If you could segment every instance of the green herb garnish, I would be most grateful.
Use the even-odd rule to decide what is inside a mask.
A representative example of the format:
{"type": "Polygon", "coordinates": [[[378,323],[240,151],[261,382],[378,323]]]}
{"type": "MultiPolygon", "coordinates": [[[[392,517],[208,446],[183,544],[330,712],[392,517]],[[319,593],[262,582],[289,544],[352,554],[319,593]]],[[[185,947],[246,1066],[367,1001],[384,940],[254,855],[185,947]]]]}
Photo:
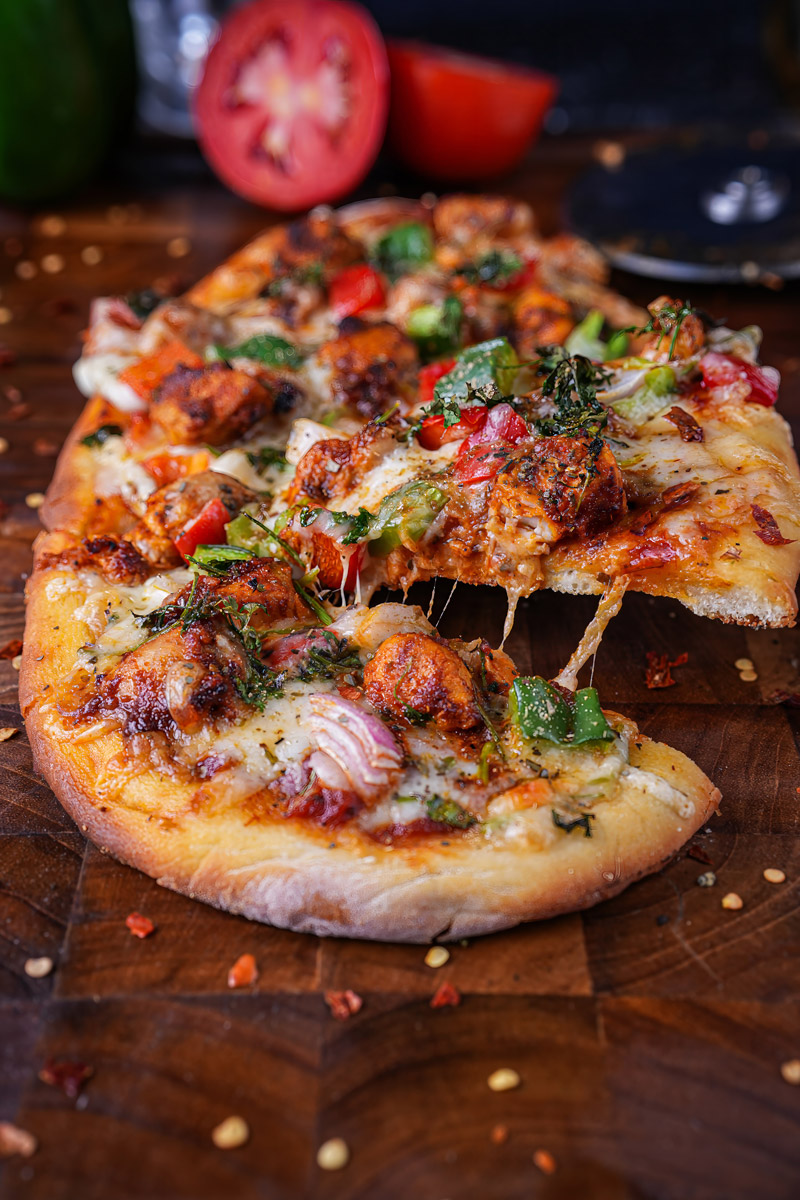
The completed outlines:
{"type": "Polygon", "coordinates": [[[269,468],[274,468],[281,472],[288,468],[288,461],[284,452],[276,447],[264,446],[255,451],[247,452],[247,458],[251,465],[259,472],[269,468]]]}
{"type": "Polygon", "coordinates": [[[126,295],[125,300],[129,307],[140,320],[144,320],[148,316],[164,301],[165,296],[151,288],[145,288],[126,295]]]}
{"type": "Polygon", "coordinates": [[[303,359],[297,347],[280,336],[265,333],[254,336],[235,346],[229,347],[214,344],[207,354],[213,359],[227,361],[239,357],[254,359],[268,366],[296,370],[302,363],[303,359]]]}
{"type": "Polygon", "coordinates": [[[428,304],[420,306],[412,311],[407,322],[406,331],[416,342],[423,362],[446,357],[455,353],[460,343],[460,335],[463,309],[460,300],[454,296],[447,296],[441,304],[428,304]]]}
{"type": "Polygon", "coordinates": [[[90,447],[97,447],[101,446],[111,437],[120,437],[124,434],[122,428],[115,424],[110,423],[99,426],[99,428],[81,439],[81,444],[90,447]]]}
{"type": "Polygon", "coordinates": [[[556,810],[552,809],[551,814],[554,825],[568,834],[578,827],[584,830],[584,837],[591,838],[592,832],[591,821],[596,819],[594,813],[587,813],[575,818],[571,818],[565,817],[556,810]]]}
{"type": "Polygon", "coordinates": [[[509,391],[519,364],[515,351],[506,337],[499,337],[468,347],[460,352],[452,369],[438,380],[434,387],[434,401],[444,401],[453,399],[464,402],[479,392],[484,402],[495,397],[499,399],[509,391]]]}
{"type": "Polygon", "coordinates": [[[429,261],[433,256],[434,244],[430,227],[420,222],[408,222],[396,226],[378,240],[372,251],[371,257],[373,264],[393,280],[401,275],[415,270],[429,261]]]}

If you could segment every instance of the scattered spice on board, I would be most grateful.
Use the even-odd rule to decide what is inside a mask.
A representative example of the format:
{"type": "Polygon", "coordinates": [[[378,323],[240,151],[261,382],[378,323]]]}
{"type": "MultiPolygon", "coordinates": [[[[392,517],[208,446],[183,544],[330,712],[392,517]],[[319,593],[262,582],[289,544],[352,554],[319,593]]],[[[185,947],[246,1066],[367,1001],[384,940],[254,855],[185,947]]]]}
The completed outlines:
{"type": "Polygon", "coordinates": [[[240,956],[228,971],[227,982],[228,987],[233,989],[248,986],[256,982],[259,974],[255,959],[252,954],[246,953],[240,956]]]}
{"type": "Polygon", "coordinates": [[[448,981],[443,981],[439,986],[430,1001],[430,1007],[435,1009],[450,1006],[455,1007],[461,1003],[461,995],[457,988],[448,981]]]}
{"type": "Polygon", "coordinates": [[[678,682],[672,677],[671,669],[685,664],[688,660],[688,652],[683,652],[674,660],[670,660],[667,654],[659,655],[654,652],[647,652],[647,666],[645,676],[646,686],[650,689],[666,688],[674,685],[678,682]]]}
{"type": "Polygon", "coordinates": [[[487,1082],[490,1090],[497,1092],[512,1090],[520,1086],[521,1082],[521,1078],[517,1071],[511,1068],[499,1068],[492,1073],[488,1078],[487,1082]]]}
{"type": "Polygon", "coordinates": [[[52,958],[45,956],[35,958],[31,958],[27,959],[24,965],[25,972],[29,977],[38,979],[46,977],[52,972],[54,964],[52,958]]]}
{"type": "Polygon", "coordinates": [[[444,946],[433,946],[427,952],[424,959],[425,964],[432,968],[438,968],[444,965],[450,959],[450,953],[444,946]]]}
{"type": "Polygon", "coordinates": [[[215,1146],[220,1149],[234,1149],[246,1143],[250,1135],[250,1130],[245,1120],[241,1116],[233,1115],[226,1118],[212,1130],[211,1137],[215,1146]]]}
{"type": "Polygon", "coordinates": [[[134,911],[127,917],[125,923],[128,929],[133,936],[142,939],[146,938],[152,934],[155,930],[155,925],[150,919],[134,911]]]}
{"type": "Polygon", "coordinates": [[[780,1069],[782,1077],[784,1081],[794,1086],[800,1086],[800,1059],[794,1059],[786,1061],[782,1064],[780,1069]]]}
{"type": "Polygon", "coordinates": [[[334,1018],[341,1021],[347,1020],[353,1015],[359,1012],[363,1005],[362,997],[349,988],[345,990],[329,990],[325,992],[324,998],[334,1018]]]}
{"type": "Polygon", "coordinates": [[[29,1132],[8,1122],[0,1121],[0,1159],[18,1155],[24,1158],[29,1158],[36,1152],[38,1145],[37,1139],[29,1132]]]}
{"type": "Polygon", "coordinates": [[[83,1085],[93,1074],[93,1068],[83,1062],[66,1060],[59,1062],[50,1057],[39,1071],[38,1077],[41,1081],[51,1086],[58,1088],[70,1099],[76,1099],[83,1085]]]}
{"type": "Polygon", "coordinates": [[[318,1166],[322,1169],[331,1171],[343,1169],[349,1161],[350,1153],[347,1143],[341,1138],[336,1137],[328,1140],[319,1147],[316,1158],[318,1166]]]}
{"type": "Polygon", "coordinates": [[[722,900],[722,907],[729,910],[738,910],[742,908],[744,903],[742,899],[737,893],[732,892],[725,895],[722,900]]]}
{"type": "Polygon", "coordinates": [[[499,1146],[503,1145],[508,1141],[509,1135],[508,1127],[505,1124],[499,1123],[493,1126],[490,1132],[490,1140],[493,1145],[499,1146]]]}
{"type": "Polygon", "coordinates": [[[0,660],[4,659],[8,660],[12,659],[21,653],[24,645],[20,639],[12,639],[3,646],[0,650],[0,660]]]}
{"type": "Polygon", "coordinates": [[[11,739],[19,731],[14,727],[4,727],[0,729],[0,742],[4,742],[11,739]]]}
{"type": "Polygon", "coordinates": [[[763,876],[766,881],[772,884],[781,884],[785,882],[786,878],[785,872],[778,868],[766,868],[763,872],[763,876]]]}
{"type": "Polygon", "coordinates": [[[554,1174],[557,1168],[557,1164],[553,1155],[548,1150],[540,1149],[534,1153],[533,1158],[534,1165],[538,1168],[539,1171],[546,1175],[550,1175],[554,1174]]]}

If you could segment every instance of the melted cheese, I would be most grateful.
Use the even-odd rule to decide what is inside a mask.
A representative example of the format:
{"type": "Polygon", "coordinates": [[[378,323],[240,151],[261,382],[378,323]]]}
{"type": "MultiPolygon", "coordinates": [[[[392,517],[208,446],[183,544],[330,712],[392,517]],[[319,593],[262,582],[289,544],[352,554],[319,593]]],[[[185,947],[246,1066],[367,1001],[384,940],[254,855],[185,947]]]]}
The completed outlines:
{"type": "Polygon", "coordinates": [[[118,377],[123,369],[137,361],[137,356],[109,353],[85,354],[74,364],[73,375],[79,390],[87,397],[101,395],[121,411],[128,412],[144,411],[147,407],[146,402],[128,385],[120,381],[118,377]]]}

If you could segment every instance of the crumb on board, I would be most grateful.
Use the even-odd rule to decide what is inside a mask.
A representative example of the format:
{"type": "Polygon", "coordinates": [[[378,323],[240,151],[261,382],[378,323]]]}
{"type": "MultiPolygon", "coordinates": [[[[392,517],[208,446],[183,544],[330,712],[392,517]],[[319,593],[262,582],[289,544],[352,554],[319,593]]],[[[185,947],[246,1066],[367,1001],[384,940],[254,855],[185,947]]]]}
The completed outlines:
{"type": "Polygon", "coordinates": [[[343,1169],[349,1161],[350,1153],[347,1143],[341,1137],[334,1137],[321,1144],[317,1151],[316,1160],[319,1167],[324,1170],[333,1171],[343,1169]]]}
{"type": "Polygon", "coordinates": [[[246,1121],[241,1116],[231,1115],[218,1124],[212,1131],[211,1136],[214,1145],[220,1149],[234,1149],[246,1143],[250,1135],[250,1131],[246,1121]]]}
{"type": "Polygon", "coordinates": [[[487,1082],[490,1090],[497,1092],[512,1090],[520,1086],[521,1082],[521,1078],[517,1071],[511,1068],[506,1067],[495,1070],[488,1078],[487,1082]]]}
{"type": "Polygon", "coordinates": [[[444,965],[450,959],[450,953],[444,946],[434,946],[429,948],[425,956],[424,961],[427,966],[433,968],[438,968],[444,965]]]}

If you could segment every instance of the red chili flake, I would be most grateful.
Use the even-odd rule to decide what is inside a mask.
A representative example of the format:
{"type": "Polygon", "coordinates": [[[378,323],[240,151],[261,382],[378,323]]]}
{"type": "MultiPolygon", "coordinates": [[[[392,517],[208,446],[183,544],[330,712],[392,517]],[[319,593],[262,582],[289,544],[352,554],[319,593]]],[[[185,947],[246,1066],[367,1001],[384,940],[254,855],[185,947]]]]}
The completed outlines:
{"type": "Polygon", "coordinates": [[[258,970],[253,954],[245,953],[238,958],[228,972],[227,981],[228,988],[237,988],[247,986],[255,983],[258,977],[258,970]]]}
{"type": "Polygon", "coordinates": [[[767,510],[756,504],[751,504],[751,510],[755,521],[758,527],[756,534],[765,544],[775,546],[791,544],[794,539],[787,539],[782,536],[774,516],[767,510]]]}
{"type": "Polygon", "coordinates": [[[430,1002],[430,1007],[435,1009],[447,1006],[457,1007],[461,1002],[461,995],[457,988],[447,981],[443,981],[438,987],[430,1002]]]}
{"type": "Polygon", "coordinates": [[[133,936],[143,939],[149,936],[155,931],[155,927],[152,921],[138,913],[134,912],[127,917],[125,922],[127,927],[133,936]]]}
{"type": "Polygon", "coordinates": [[[49,1058],[39,1072],[38,1078],[46,1084],[59,1088],[69,1099],[76,1099],[85,1081],[93,1075],[93,1068],[85,1063],[77,1061],[66,1061],[56,1062],[53,1058],[49,1058]]]}
{"type": "Polygon", "coordinates": [[[361,690],[355,686],[344,683],[338,683],[337,688],[340,695],[344,698],[354,702],[361,700],[363,694],[361,690]]]}
{"type": "Polygon", "coordinates": [[[771,693],[766,702],[778,705],[785,705],[789,707],[800,707],[800,692],[791,692],[781,689],[777,689],[771,693]]]}
{"type": "Polygon", "coordinates": [[[505,1124],[499,1123],[492,1127],[490,1134],[490,1140],[494,1145],[499,1146],[503,1145],[507,1142],[509,1135],[508,1127],[505,1124]]]}
{"type": "Polygon", "coordinates": [[[24,403],[20,403],[12,405],[6,414],[6,419],[10,421],[19,421],[27,418],[30,414],[30,406],[24,403]]]}
{"type": "Polygon", "coordinates": [[[326,1003],[329,1007],[334,1018],[341,1021],[347,1021],[350,1016],[359,1012],[363,1004],[362,998],[351,989],[340,991],[330,990],[325,992],[324,997],[326,1003]]]}
{"type": "Polygon", "coordinates": [[[8,346],[0,344],[0,367],[10,366],[15,365],[18,359],[16,353],[8,346]]]}
{"type": "Polygon", "coordinates": [[[694,845],[690,845],[687,850],[687,856],[705,865],[713,866],[713,859],[701,847],[694,845]]]}
{"type": "Polygon", "coordinates": [[[689,503],[699,489],[699,484],[687,481],[668,487],[661,495],[660,506],[663,511],[667,511],[682,507],[689,503]]]}
{"type": "Polygon", "coordinates": [[[58,443],[42,436],[34,440],[33,445],[33,451],[35,455],[43,457],[53,457],[58,454],[60,447],[58,443]]]}
{"type": "Polygon", "coordinates": [[[647,652],[647,667],[645,675],[646,686],[650,689],[666,688],[675,685],[677,681],[672,678],[671,668],[684,665],[688,660],[688,653],[684,652],[674,660],[670,660],[666,654],[660,656],[654,652],[647,652]]]}
{"type": "Polygon", "coordinates": [[[653,524],[656,518],[654,512],[649,508],[635,514],[630,524],[631,532],[637,535],[643,535],[648,527],[653,524]]]}
{"type": "Polygon", "coordinates": [[[702,428],[691,414],[679,406],[674,406],[663,416],[676,426],[682,440],[686,442],[702,442],[704,438],[704,433],[702,428]]]}
{"type": "Polygon", "coordinates": [[[2,390],[5,397],[10,404],[15,405],[22,403],[22,393],[19,388],[13,385],[6,385],[2,390]]]}
{"type": "Polygon", "coordinates": [[[20,639],[12,639],[3,646],[0,650],[0,660],[10,660],[21,654],[24,645],[20,639]]]}

